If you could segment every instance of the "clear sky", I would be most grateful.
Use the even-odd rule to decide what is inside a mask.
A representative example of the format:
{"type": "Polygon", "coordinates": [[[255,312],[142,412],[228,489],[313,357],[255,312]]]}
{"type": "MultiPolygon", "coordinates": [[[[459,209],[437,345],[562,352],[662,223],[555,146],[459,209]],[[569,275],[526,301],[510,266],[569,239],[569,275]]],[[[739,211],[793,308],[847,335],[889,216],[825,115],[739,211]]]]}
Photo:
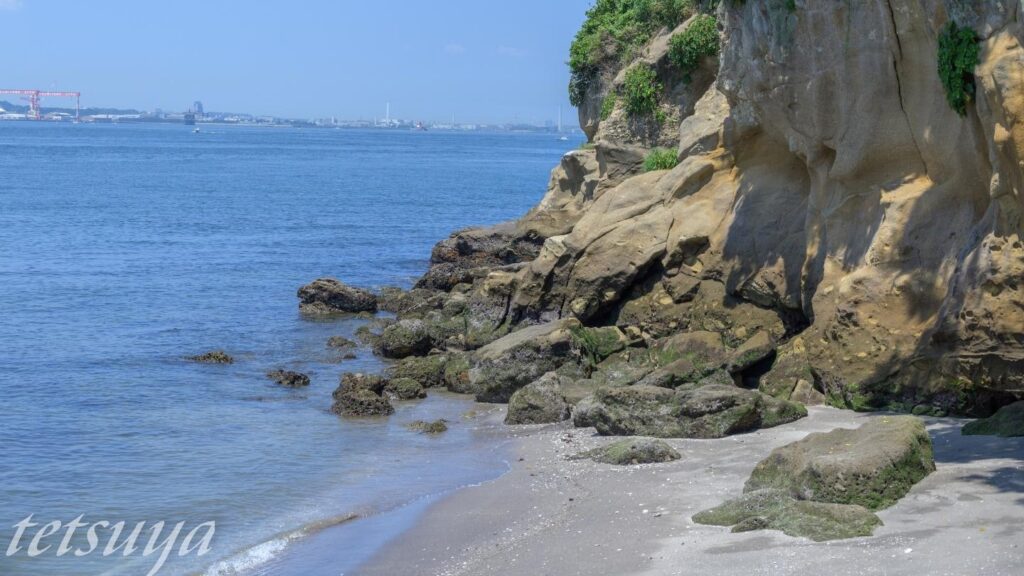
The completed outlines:
{"type": "Polygon", "coordinates": [[[567,119],[573,115],[566,96],[568,46],[592,0],[287,0],[0,0],[0,87],[81,90],[83,106],[181,110],[200,99],[206,110],[245,112],[293,117],[371,118],[384,115],[385,102],[391,101],[392,117],[441,122],[455,113],[459,122],[532,121],[555,119],[560,104],[567,119]]]}

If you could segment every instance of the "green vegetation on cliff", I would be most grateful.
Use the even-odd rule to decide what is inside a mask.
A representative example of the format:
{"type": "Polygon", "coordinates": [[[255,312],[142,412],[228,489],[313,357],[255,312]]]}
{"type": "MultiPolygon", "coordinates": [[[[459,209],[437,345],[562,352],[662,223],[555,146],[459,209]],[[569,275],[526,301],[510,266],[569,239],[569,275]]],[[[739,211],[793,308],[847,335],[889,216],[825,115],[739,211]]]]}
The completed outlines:
{"type": "Polygon", "coordinates": [[[663,87],[657,79],[657,75],[650,65],[643,63],[639,63],[627,71],[622,89],[624,93],[625,107],[627,113],[634,117],[655,114],[658,109],[658,103],[663,87]]]}
{"type": "Polygon", "coordinates": [[[719,50],[719,36],[717,28],[717,19],[713,15],[704,14],[699,16],[683,31],[672,36],[670,40],[669,58],[676,67],[682,72],[684,81],[689,82],[691,74],[699,67],[702,58],[717,55],[719,50]]]}
{"type": "Polygon", "coordinates": [[[572,74],[569,88],[571,102],[577,106],[581,105],[587,90],[603,63],[608,62],[618,65],[635,57],[640,48],[662,27],[673,28],[695,12],[695,0],[598,0],[588,12],[586,19],[571,45],[569,64],[572,74]]]}
{"type": "Polygon", "coordinates": [[[649,172],[659,170],[669,170],[675,167],[678,163],[678,153],[674,150],[662,148],[655,148],[649,152],[644,161],[644,171],[649,172]]]}
{"type": "Polygon", "coordinates": [[[975,83],[974,70],[979,61],[979,40],[976,33],[968,27],[959,27],[954,21],[950,21],[939,37],[938,56],[938,71],[950,105],[959,115],[965,116],[968,103],[975,97],[975,83]]]}

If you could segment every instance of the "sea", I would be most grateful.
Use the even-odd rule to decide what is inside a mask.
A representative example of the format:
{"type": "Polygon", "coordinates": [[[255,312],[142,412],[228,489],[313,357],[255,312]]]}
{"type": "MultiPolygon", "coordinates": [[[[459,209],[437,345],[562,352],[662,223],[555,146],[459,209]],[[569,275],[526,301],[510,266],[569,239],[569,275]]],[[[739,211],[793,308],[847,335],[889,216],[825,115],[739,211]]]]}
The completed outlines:
{"type": "MultiPolygon", "coordinates": [[[[458,488],[494,479],[508,469],[502,436],[474,419],[472,399],[438,392],[422,402],[401,403],[393,417],[381,420],[346,420],[329,413],[332,394],[343,372],[377,372],[385,366],[365,348],[348,360],[324,345],[330,336],[352,337],[365,318],[315,321],[299,315],[295,290],[313,279],[328,275],[360,287],[409,286],[426,270],[432,245],[458,229],[501,222],[520,216],[543,196],[552,168],[579,140],[562,141],[552,134],[202,126],[200,132],[180,125],[0,123],[0,575],[144,575],[155,565],[160,549],[142,554],[156,523],[165,522],[158,544],[165,541],[175,523],[185,525],[159,575],[346,575],[409,527],[430,503],[458,488]],[[99,544],[90,554],[58,553],[65,526],[76,519],[85,524],[125,522],[120,542],[99,529],[99,544]],[[216,527],[207,553],[179,555],[184,533],[209,522],[216,527]],[[264,374],[279,367],[309,373],[312,385],[299,391],[276,386],[264,374]],[[405,428],[413,419],[449,419],[450,431],[434,438],[405,428]],[[183,357],[222,348],[235,357],[234,365],[218,366],[190,363],[183,357]],[[40,540],[35,555],[28,554],[31,537],[56,520],[62,531],[40,540]],[[145,523],[136,551],[106,546],[124,541],[138,523],[145,523]],[[25,520],[36,525],[23,531],[18,554],[8,549],[25,520]]],[[[74,533],[70,550],[84,551],[88,542],[85,527],[74,533]]]]}

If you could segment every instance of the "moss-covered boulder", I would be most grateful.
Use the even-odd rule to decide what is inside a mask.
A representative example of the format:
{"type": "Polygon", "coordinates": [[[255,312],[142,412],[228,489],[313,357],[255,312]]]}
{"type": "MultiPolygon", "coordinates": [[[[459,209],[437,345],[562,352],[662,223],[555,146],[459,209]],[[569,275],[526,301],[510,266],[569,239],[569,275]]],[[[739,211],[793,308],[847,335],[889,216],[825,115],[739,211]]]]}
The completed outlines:
{"type": "Polygon", "coordinates": [[[433,347],[433,339],[426,323],[419,319],[406,319],[386,327],[374,344],[374,351],[387,358],[399,359],[411,356],[419,356],[426,355],[433,347]]]}
{"type": "Polygon", "coordinates": [[[385,374],[389,379],[409,378],[418,382],[422,387],[427,388],[441,387],[445,385],[445,368],[448,356],[441,354],[434,354],[420,357],[408,357],[400,360],[386,369],[385,374]]]}
{"type": "Polygon", "coordinates": [[[577,320],[569,319],[521,329],[497,340],[474,352],[475,365],[469,374],[470,379],[469,390],[476,395],[477,400],[483,402],[508,402],[514,392],[539,378],[546,373],[557,369],[567,362],[576,362],[579,358],[572,331],[580,326],[577,320]]]}
{"type": "Polygon", "coordinates": [[[536,381],[516,391],[510,398],[505,423],[511,425],[538,424],[546,424],[564,421],[570,417],[570,408],[562,390],[562,382],[565,378],[551,371],[536,381]]]}
{"type": "Polygon", "coordinates": [[[613,354],[621,351],[629,345],[629,339],[618,327],[612,326],[608,327],[590,328],[575,325],[570,331],[575,346],[581,357],[595,366],[613,354]]]}
{"type": "Polygon", "coordinates": [[[699,331],[678,333],[658,341],[650,348],[658,365],[664,366],[684,358],[698,370],[706,373],[710,373],[725,366],[730,357],[729,353],[723,342],[721,335],[715,332],[699,331]]]}
{"type": "Polygon", "coordinates": [[[306,387],[310,385],[310,378],[305,374],[297,372],[284,370],[275,370],[267,373],[267,377],[284,387],[295,388],[306,387]]]}
{"type": "Polygon", "coordinates": [[[596,462],[617,465],[630,465],[667,462],[681,459],[680,453],[663,441],[650,438],[631,438],[623,440],[579,454],[574,458],[581,459],[590,459],[596,462]]]}
{"type": "Polygon", "coordinates": [[[878,417],[855,430],[839,429],[826,433],[814,433],[801,440],[776,449],[754,469],[744,488],[744,495],[693,517],[698,523],[733,527],[734,532],[764,529],[780,530],[789,535],[805,537],[818,541],[870,535],[881,522],[873,512],[891,505],[906,494],[912,486],[935,469],[930,440],[922,422],[913,416],[878,417]]]}
{"type": "Polygon", "coordinates": [[[696,523],[719,526],[731,526],[734,533],[765,529],[781,531],[790,536],[808,538],[815,541],[823,541],[868,536],[882,523],[876,515],[862,506],[854,505],[825,503],[795,499],[785,492],[770,490],[761,490],[749,493],[711,509],[697,514],[692,518],[696,523]]]}
{"type": "Polygon", "coordinates": [[[1003,437],[1013,437],[1024,436],[1024,401],[1019,401],[1003,407],[990,417],[973,421],[965,425],[962,429],[962,435],[989,435],[1003,437]]]}
{"type": "Polygon", "coordinates": [[[339,386],[333,393],[333,403],[331,409],[333,413],[344,416],[386,416],[395,412],[393,407],[385,395],[385,391],[388,381],[380,376],[348,373],[343,375],[339,386]]]}
{"type": "Polygon", "coordinates": [[[385,395],[398,400],[412,400],[425,398],[427,394],[423,387],[416,380],[409,378],[398,378],[394,379],[390,379],[385,386],[384,391],[385,395]]]}
{"type": "Polygon", "coordinates": [[[471,368],[468,355],[464,353],[454,353],[449,355],[444,367],[444,372],[443,376],[444,384],[451,392],[467,394],[472,392],[470,385],[470,370],[471,368]]]}
{"type": "Polygon", "coordinates": [[[640,385],[616,388],[602,388],[595,392],[592,398],[582,401],[574,413],[574,424],[579,427],[594,426],[601,435],[635,435],[665,438],[717,438],[783,424],[806,416],[806,409],[797,404],[772,398],[754,391],[731,385],[710,384],[694,388],[673,390],[661,387],[640,385]]]}
{"type": "Polygon", "coordinates": [[[878,417],[857,429],[837,429],[827,433],[814,433],[799,441],[776,449],[754,469],[744,488],[745,492],[769,489],[781,490],[799,499],[844,504],[857,504],[872,510],[879,510],[892,505],[906,494],[913,485],[935,470],[931,441],[920,419],[911,416],[878,417]]]}

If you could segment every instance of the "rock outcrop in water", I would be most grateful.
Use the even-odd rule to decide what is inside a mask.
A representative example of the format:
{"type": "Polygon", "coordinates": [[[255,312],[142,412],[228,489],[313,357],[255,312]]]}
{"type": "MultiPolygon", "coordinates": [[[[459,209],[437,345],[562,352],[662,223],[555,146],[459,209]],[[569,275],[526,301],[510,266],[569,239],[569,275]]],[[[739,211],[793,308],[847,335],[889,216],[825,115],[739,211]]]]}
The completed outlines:
{"type": "Polygon", "coordinates": [[[185,359],[193,362],[207,364],[234,364],[234,358],[222,350],[216,350],[197,355],[187,356],[185,359]]]}
{"type": "Polygon", "coordinates": [[[368,291],[348,286],[337,280],[330,278],[320,278],[299,289],[297,294],[300,300],[300,312],[311,315],[325,315],[346,313],[377,312],[377,297],[368,291]]]}

